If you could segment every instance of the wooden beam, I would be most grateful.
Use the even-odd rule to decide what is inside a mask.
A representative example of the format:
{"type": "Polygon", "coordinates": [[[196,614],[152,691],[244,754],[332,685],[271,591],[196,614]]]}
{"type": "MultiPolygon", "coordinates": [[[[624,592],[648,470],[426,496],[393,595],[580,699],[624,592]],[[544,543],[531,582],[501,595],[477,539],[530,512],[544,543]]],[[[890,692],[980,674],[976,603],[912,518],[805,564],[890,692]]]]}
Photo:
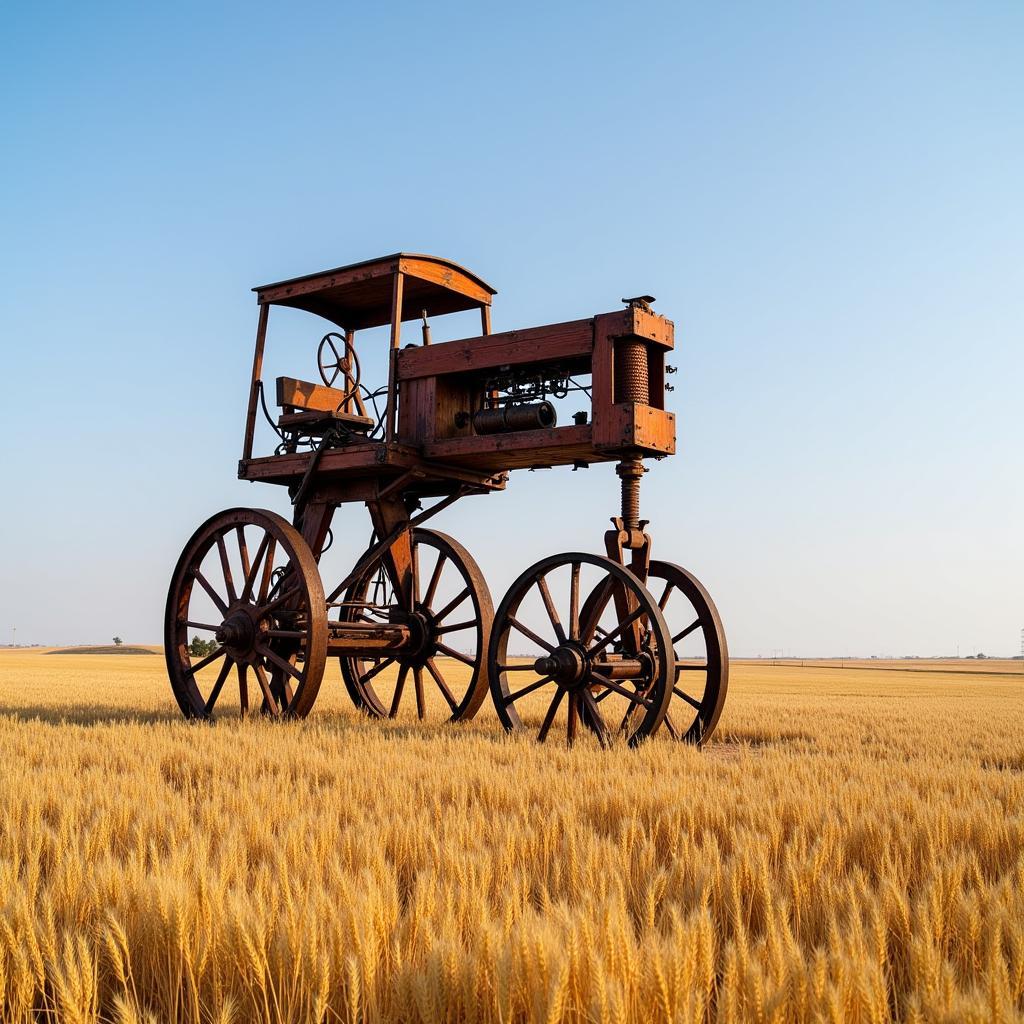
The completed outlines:
{"type": "Polygon", "coordinates": [[[575,357],[588,360],[593,346],[593,319],[576,321],[435,344],[427,348],[410,348],[397,354],[398,379],[404,380],[528,363],[555,362],[575,357]]]}
{"type": "Polygon", "coordinates": [[[261,304],[259,314],[249,399],[247,414],[242,459],[246,461],[252,458],[256,415],[259,402],[259,389],[261,385],[262,366],[269,312],[269,306],[261,304]]]}
{"type": "Polygon", "coordinates": [[[397,381],[397,358],[400,342],[402,302],[403,298],[404,274],[400,272],[395,274],[393,281],[391,332],[389,358],[389,371],[387,400],[385,441],[389,444],[394,441],[398,394],[397,381]]]}

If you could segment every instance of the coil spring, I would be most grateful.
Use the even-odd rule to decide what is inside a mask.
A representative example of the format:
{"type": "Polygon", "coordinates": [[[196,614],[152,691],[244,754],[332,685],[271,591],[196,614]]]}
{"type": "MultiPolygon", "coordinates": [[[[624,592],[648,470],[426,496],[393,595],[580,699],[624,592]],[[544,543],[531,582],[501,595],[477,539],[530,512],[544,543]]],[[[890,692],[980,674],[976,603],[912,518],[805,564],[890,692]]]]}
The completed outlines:
{"type": "Polygon", "coordinates": [[[616,471],[620,478],[621,486],[621,510],[623,525],[626,530],[635,530],[639,528],[640,510],[640,479],[645,471],[641,459],[622,460],[616,467],[616,471]]]}
{"type": "Polygon", "coordinates": [[[648,354],[645,342],[638,339],[624,339],[617,342],[615,349],[615,403],[632,402],[644,404],[649,403],[649,379],[648,354]]]}

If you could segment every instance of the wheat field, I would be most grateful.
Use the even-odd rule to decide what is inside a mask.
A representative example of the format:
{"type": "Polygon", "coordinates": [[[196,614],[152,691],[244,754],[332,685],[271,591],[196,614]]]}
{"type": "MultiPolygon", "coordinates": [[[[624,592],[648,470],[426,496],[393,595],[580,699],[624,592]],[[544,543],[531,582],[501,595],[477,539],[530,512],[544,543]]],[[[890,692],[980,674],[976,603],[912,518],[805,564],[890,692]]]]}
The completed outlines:
{"type": "Polygon", "coordinates": [[[306,722],[186,724],[177,716],[159,657],[0,652],[0,1015],[6,1021],[574,1021],[1024,1021],[1024,704],[1019,663],[983,674],[737,665],[716,741],[702,753],[660,737],[636,750],[602,750],[587,739],[571,749],[503,736],[489,708],[468,725],[367,722],[349,707],[334,666],[313,714],[306,722]]]}

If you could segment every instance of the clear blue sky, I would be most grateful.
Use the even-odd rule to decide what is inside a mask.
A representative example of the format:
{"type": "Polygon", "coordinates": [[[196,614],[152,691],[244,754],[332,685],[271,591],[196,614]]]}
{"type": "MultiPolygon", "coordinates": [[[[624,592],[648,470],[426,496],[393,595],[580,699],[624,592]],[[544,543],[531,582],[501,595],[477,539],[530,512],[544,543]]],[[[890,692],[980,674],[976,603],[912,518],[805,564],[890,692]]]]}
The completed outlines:
{"type": "MultiPolygon", "coordinates": [[[[0,639],[30,642],[159,641],[166,581],[182,544],[205,516],[231,504],[286,508],[283,492],[235,480],[256,314],[251,285],[404,249],[440,254],[469,266],[497,287],[496,330],[580,317],[617,308],[621,296],[650,291],[677,326],[679,453],[645,478],[644,505],[659,556],[690,566],[718,599],[734,654],[880,654],[1017,653],[1024,620],[1024,5],[912,3],[402,5],[8,5],[0,38],[1,436],[0,639]]],[[[612,466],[582,472],[516,473],[506,494],[465,500],[437,522],[476,552],[497,598],[526,564],[553,551],[599,548],[617,497],[612,466]]],[[[291,372],[308,377],[316,328],[296,329],[291,372]]],[[[358,551],[368,530],[363,509],[347,510],[341,544],[358,551]]]]}

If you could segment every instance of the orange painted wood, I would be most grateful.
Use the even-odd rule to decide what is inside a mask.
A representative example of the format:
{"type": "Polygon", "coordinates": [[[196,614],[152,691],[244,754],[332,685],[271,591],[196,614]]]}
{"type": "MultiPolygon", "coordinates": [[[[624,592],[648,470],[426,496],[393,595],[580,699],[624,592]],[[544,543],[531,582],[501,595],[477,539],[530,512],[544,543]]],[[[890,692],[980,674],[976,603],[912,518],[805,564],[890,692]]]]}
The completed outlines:
{"type": "Polygon", "coordinates": [[[537,362],[554,362],[576,359],[582,367],[588,362],[593,343],[593,320],[587,319],[434,344],[427,348],[405,349],[398,353],[398,379],[402,380],[477,370],[486,370],[505,365],[518,365],[537,362]]]}

